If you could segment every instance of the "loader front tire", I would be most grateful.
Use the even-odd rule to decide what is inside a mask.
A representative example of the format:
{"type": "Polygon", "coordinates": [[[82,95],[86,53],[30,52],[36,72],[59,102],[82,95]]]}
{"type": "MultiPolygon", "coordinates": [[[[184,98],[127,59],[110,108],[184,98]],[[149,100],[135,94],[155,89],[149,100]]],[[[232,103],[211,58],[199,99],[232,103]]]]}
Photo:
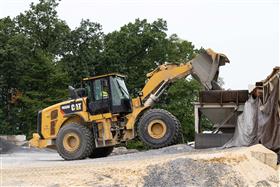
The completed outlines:
{"type": "Polygon", "coordinates": [[[93,135],[93,134],[90,129],[85,126],[84,126],[72,123],[74,124],[69,124],[64,126],[60,129],[56,140],[56,144],[59,155],[66,160],[77,160],[84,159],[90,155],[94,147],[93,140],[94,140],[93,135]]]}
{"type": "Polygon", "coordinates": [[[112,152],[114,148],[112,145],[111,147],[107,147],[97,148],[94,149],[89,157],[90,158],[98,158],[105,157],[109,156],[112,152]]]}
{"type": "Polygon", "coordinates": [[[140,119],[137,128],[137,133],[141,141],[151,148],[159,148],[164,147],[178,143],[180,139],[181,135],[181,125],[178,119],[168,111],[161,109],[151,109],[146,112],[143,115],[140,119]]]}

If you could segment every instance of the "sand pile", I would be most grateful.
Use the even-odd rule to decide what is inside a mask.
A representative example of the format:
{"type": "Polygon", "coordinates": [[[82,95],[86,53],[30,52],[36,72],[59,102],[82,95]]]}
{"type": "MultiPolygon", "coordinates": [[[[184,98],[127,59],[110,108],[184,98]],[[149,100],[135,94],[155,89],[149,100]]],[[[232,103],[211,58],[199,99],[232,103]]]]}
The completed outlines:
{"type": "Polygon", "coordinates": [[[279,186],[279,167],[277,171],[276,162],[277,158],[275,153],[267,149],[260,145],[256,145],[251,147],[224,149],[195,150],[186,145],[177,145],[161,149],[107,157],[98,159],[89,159],[77,161],[64,161],[55,153],[33,153],[15,154],[14,159],[12,154],[8,157],[3,157],[3,185],[18,186],[16,185],[29,186],[37,186],[43,184],[46,186],[216,186],[279,186]],[[28,165],[26,160],[28,156],[28,165]],[[18,163],[12,160],[15,159],[18,163]]]}

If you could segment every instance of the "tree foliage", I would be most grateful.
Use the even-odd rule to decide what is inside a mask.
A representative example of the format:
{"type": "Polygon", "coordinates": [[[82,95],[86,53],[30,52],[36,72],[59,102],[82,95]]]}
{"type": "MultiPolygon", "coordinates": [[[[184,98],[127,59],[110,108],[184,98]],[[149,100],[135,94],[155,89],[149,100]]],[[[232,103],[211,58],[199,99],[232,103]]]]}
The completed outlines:
{"type": "MultiPolygon", "coordinates": [[[[40,0],[38,4],[31,4],[30,9],[13,18],[7,17],[0,19],[0,134],[19,134],[23,133],[29,136],[36,130],[36,116],[38,111],[67,97],[67,85],[79,86],[82,78],[107,73],[117,72],[127,75],[127,85],[132,96],[136,96],[145,84],[146,74],[161,64],[167,62],[180,63],[190,59],[199,51],[194,48],[191,42],[181,39],[176,35],[167,36],[167,25],[166,21],[159,19],[153,22],[138,19],[121,27],[120,29],[107,34],[103,34],[101,24],[82,19],[78,28],[70,29],[66,22],[58,17],[56,9],[59,3],[55,0],[40,0]]],[[[178,117],[183,125],[185,139],[193,140],[193,126],[194,122],[192,101],[194,101],[200,88],[199,84],[190,78],[189,80],[180,80],[173,84],[163,97],[158,106],[168,110],[178,117]]]]}
{"type": "Polygon", "coordinates": [[[7,17],[0,20],[0,39],[1,43],[0,48],[0,63],[1,109],[1,118],[0,134],[12,134],[23,133],[29,135],[35,130],[36,118],[38,110],[56,102],[61,98],[65,96],[65,89],[61,88],[66,87],[68,78],[62,70],[58,68],[55,59],[61,52],[64,38],[69,29],[65,23],[57,18],[55,8],[58,4],[53,1],[40,1],[37,5],[31,4],[31,9],[12,19],[7,17]]]}
{"type": "Polygon", "coordinates": [[[103,48],[103,35],[102,30],[100,24],[91,22],[88,20],[82,20],[79,27],[73,30],[69,33],[62,57],[61,61],[61,65],[66,71],[70,80],[70,84],[74,86],[78,86],[83,78],[96,75],[98,73],[96,69],[103,65],[101,57],[103,48]]]}
{"type": "Polygon", "coordinates": [[[166,33],[167,27],[166,22],[160,19],[151,23],[148,23],[147,20],[142,20],[136,19],[134,23],[130,23],[122,27],[121,27],[120,31],[115,31],[106,35],[104,41],[104,51],[103,60],[106,65],[100,70],[104,73],[111,72],[112,70],[121,73],[126,74],[129,78],[127,82],[130,91],[132,95],[136,95],[139,90],[143,87],[145,80],[145,74],[147,73],[156,67],[156,62],[160,63],[164,62],[165,58],[164,54],[159,52],[160,45],[166,41],[166,33]]]}

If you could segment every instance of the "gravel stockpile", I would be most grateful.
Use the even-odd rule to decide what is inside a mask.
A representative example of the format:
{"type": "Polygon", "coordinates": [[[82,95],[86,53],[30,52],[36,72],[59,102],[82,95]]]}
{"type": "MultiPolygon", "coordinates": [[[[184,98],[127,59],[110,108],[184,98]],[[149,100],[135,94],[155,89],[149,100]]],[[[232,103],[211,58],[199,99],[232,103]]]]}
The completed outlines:
{"type": "Polygon", "coordinates": [[[177,144],[179,145],[175,145],[167,147],[166,147],[159,149],[151,150],[147,152],[154,155],[167,154],[174,154],[183,153],[191,151],[195,150],[194,149],[193,147],[183,144],[177,144]]]}
{"type": "Polygon", "coordinates": [[[180,159],[173,160],[169,162],[162,165],[158,165],[150,166],[147,169],[149,170],[148,175],[144,177],[144,182],[145,180],[144,186],[178,186],[176,187],[185,186],[245,186],[243,178],[233,171],[231,167],[227,165],[218,163],[210,163],[198,161],[192,159],[186,158],[178,158],[180,159]]]}
{"type": "Polygon", "coordinates": [[[9,142],[1,138],[0,139],[0,154],[3,154],[11,152],[15,149],[18,147],[16,145],[9,142]]]}
{"type": "Polygon", "coordinates": [[[214,186],[279,186],[280,182],[279,177],[280,171],[276,166],[272,160],[276,160],[275,154],[264,147],[260,145],[244,148],[196,150],[187,145],[182,144],[159,149],[139,152],[118,147],[111,156],[105,158],[80,160],[74,161],[65,161],[55,152],[28,150],[15,152],[1,155],[2,163],[2,186],[43,186],[74,186],[169,186],[214,186]]]}
{"type": "Polygon", "coordinates": [[[56,150],[45,148],[47,149],[40,149],[34,148],[27,146],[20,146],[16,145],[13,143],[8,141],[1,138],[0,139],[0,154],[5,154],[22,153],[34,153],[41,152],[43,153],[56,152],[56,150]]]}
{"type": "Polygon", "coordinates": [[[115,147],[113,151],[110,155],[111,156],[119,155],[123,155],[128,154],[140,152],[138,150],[134,149],[128,149],[125,147],[115,147]]]}

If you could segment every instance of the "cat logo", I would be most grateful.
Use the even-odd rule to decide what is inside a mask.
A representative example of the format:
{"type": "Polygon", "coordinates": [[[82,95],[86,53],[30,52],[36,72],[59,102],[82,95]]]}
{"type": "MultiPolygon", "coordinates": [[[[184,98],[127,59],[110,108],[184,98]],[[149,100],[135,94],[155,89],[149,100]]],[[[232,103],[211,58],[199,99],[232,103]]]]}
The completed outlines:
{"type": "Polygon", "coordinates": [[[82,103],[73,103],[75,104],[71,104],[71,110],[74,111],[80,111],[82,106],[82,103]]]}
{"type": "Polygon", "coordinates": [[[83,110],[83,106],[81,101],[79,102],[72,102],[67,104],[61,105],[61,107],[60,108],[63,113],[66,114],[77,112],[79,112],[83,110]]]}

